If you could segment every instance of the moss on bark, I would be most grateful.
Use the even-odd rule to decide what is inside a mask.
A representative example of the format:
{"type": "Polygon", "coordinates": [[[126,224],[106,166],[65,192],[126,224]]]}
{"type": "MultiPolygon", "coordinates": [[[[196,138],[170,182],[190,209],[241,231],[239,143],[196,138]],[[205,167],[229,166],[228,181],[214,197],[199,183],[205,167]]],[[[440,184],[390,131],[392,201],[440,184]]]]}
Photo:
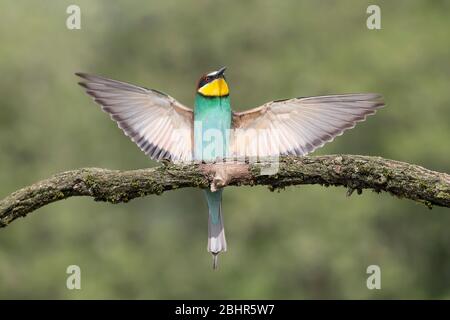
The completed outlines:
{"type": "MultiPolygon", "coordinates": [[[[425,169],[419,166],[378,157],[347,155],[328,155],[309,157],[284,157],[280,159],[278,170],[275,174],[267,175],[262,174],[265,165],[260,163],[250,164],[230,165],[225,177],[221,176],[222,185],[244,186],[265,185],[271,190],[282,189],[291,185],[316,184],[327,186],[345,186],[350,196],[356,189],[359,195],[363,189],[371,189],[377,192],[385,191],[401,198],[407,198],[425,204],[430,208],[434,205],[446,207],[450,207],[450,175],[425,169]]],[[[87,168],[64,172],[19,190],[0,201],[0,227],[4,227],[13,221],[47,204],[73,196],[91,196],[97,201],[107,201],[113,203],[127,202],[135,198],[153,194],[159,195],[166,191],[189,187],[208,188],[215,180],[215,173],[220,165],[223,176],[223,164],[198,164],[180,165],[165,163],[161,166],[155,168],[127,171],[121,171],[96,168],[87,168]]]]}

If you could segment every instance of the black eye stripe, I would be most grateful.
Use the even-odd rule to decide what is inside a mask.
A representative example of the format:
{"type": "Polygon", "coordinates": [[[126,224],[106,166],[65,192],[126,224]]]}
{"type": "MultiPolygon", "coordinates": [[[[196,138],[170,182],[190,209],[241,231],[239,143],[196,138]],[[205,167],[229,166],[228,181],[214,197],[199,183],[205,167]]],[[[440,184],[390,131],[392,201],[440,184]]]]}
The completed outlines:
{"type": "Polygon", "coordinates": [[[221,76],[203,76],[200,80],[198,85],[198,89],[202,87],[208,83],[211,82],[216,79],[221,78],[225,79],[225,76],[223,75],[221,76]]]}
{"type": "Polygon", "coordinates": [[[211,80],[211,77],[206,77],[202,78],[200,85],[200,87],[201,87],[210,82],[211,82],[212,78],[211,80]]]}
{"type": "Polygon", "coordinates": [[[205,78],[203,77],[201,78],[200,79],[198,83],[197,89],[201,88],[205,83],[205,78]]]}

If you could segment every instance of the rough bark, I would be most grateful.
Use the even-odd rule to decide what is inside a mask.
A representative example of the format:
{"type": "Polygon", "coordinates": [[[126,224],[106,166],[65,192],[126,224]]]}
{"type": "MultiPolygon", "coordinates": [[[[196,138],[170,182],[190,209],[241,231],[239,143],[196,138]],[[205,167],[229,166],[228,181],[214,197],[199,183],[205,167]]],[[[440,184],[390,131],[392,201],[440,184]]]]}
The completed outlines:
{"type": "Polygon", "coordinates": [[[419,166],[378,157],[347,155],[327,155],[329,156],[299,157],[282,157],[276,174],[267,174],[267,164],[232,164],[228,163],[208,164],[191,164],[187,165],[165,164],[155,168],[127,171],[121,171],[96,168],[87,168],[63,172],[19,190],[0,201],[0,227],[4,227],[13,221],[49,203],[75,196],[91,196],[97,201],[107,201],[113,203],[126,202],[134,198],[154,194],[158,195],[166,191],[188,187],[209,188],[215,189],[226,186],[245,186],[264,185],[273,190],[293,185],[313,184],[343,186],[348,189],[347,194],[351,195],[355,189],[359,194],[364,189],[371,189],[377,192],[386,191],[398,197],[411,199],[426,204],[430,209],[433,205],[450,207],[450,174],[431,171],[419,166]]]}

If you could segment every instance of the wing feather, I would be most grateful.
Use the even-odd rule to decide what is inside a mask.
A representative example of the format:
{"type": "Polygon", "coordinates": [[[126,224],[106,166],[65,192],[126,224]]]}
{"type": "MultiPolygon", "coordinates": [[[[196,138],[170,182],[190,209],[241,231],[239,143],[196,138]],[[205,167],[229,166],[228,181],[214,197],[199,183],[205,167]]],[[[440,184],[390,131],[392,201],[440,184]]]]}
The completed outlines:
{"type": "MultiPolygon", "coordinates": [[[[384,101],[381,95],[372,93],[348,94],[298,98],[274,101],[265,104],[259,107],[243,112],[233,113],[233,123],[234,133],[230,149],[232,156],[241,158],[274,156],[291,154],[300,156],[305,155],[321,147],[326,143],[334,140],[336,136],[342,135],[344,131],[353,128],[357,122],[364,121],[367,116],[375,114],[376,110],[384,106],[384,101]],[[245,141],[240,137],[250,130],[265,131],[264,135],[258,132],[257,137],[262,139],[257,148],[242,145],[245,141]]],[[[249,142],[254,145],[255,141],[249,142]]]]}
{"type": "Polygon", "coordinates": [[[83,73],[75,73],[84,80],[79,83],[86,91],[110,116],[130,139],[136,143],[143,152],[151,158],[155,160],[167,159],[173,161],[188,162],[192,161],[193,139],[193,114],[192,110],[184,106],[173,98],[157,90],[148,89],[123,82],[102,77],[83,73]]]}

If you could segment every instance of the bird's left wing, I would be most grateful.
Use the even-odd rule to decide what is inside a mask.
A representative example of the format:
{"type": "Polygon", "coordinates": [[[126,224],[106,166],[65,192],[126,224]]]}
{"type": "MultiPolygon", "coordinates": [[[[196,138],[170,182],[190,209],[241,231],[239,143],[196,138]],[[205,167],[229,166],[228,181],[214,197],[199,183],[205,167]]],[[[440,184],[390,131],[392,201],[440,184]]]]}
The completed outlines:
{"type": "Polygon", "coordinates": [[[192,160],[193,140],[193,114],[192,110],[184,106],[173,98],[158,91],[141,87],[118,81],[83,73],[75,73],[85,80],[79,83],[86,91],[111,117],[131,140],[137,144],[142,151],[152,159],[157,160],[166,159],[176,162],[188,162],[192,160]]]}
{"type": "Polygon", "coordinates": [[[375,113],[378,108],[384,106],[382,95],[369,93],[367,94],[350,94],[297,98],[270,102],[256,108],[243,112],[233,113],[233,135],[231,140],[230,149],[231,156],[242,159],[251,158],[271,157],[290,154],[300,156],[308,154],[341,134],[346,130],[354,127],[357,122],[365,120],[367,116],[375,113]]]}

